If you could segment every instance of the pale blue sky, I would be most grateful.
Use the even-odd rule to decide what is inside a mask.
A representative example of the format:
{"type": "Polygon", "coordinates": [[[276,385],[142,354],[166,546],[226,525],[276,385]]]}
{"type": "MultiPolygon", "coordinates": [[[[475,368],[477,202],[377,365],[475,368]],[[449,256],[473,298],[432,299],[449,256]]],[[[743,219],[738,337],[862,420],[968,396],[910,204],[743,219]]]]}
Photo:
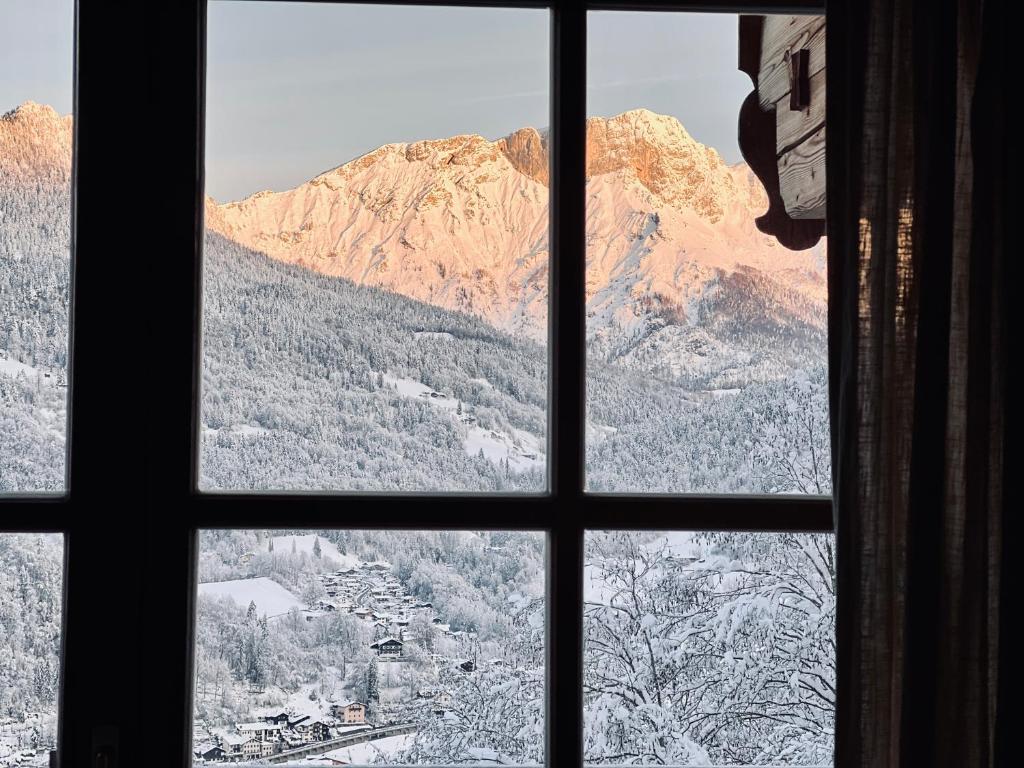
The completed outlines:
{"type": "Polygon", "coordinates": [[[70,113],[72,105],[73,51],[73,26],[74,0],[0,0],[0,113],[5,113],[27,100],[51,105],[62,114],[70,113]]]}
{"type": "MultiPolygon", "coordinates": [[[[475,133],[494,139],[525,125],[548,126],[549,14],[545,10],[369,6],[213,0],[209,1],[207,101],[207,192],[220,200],[237,199],[262,189],[286,189],[385,143],[475,133]]],[[[589,14],[588,114],[609,116],[639,106],[678,117],[694,137],[717,148],[729,162],[737,162],[736,125],[739,107],[751,87],[748,78],[737,70],[737,23],[735,15],[607,12],[589,14]]],[[[0,113],[28,99],[50,104],[63,114],[71,111],[73,1],[69,0],[0,0],[0,113]]]]}
{"type": "MultiPolygon", "coordinates": [[[[471,133],[495,139],[525,125],[548,126],[549,13],[544,10],[470,8],[464,9],[210,1],[208,27],[206,191],[220,201],[236,199],[262,189],[286,189],[383,144],[471,133]]],[[[729,162],[739,160],[735,130],[739,107],[751,87],[749,79],[737,70],[737,21],[734,15],[619,13],[591,13],[589,23],[588,113],[607,116],[640,106],[677,116],[695,137],[718,148],[729,162]]]]}

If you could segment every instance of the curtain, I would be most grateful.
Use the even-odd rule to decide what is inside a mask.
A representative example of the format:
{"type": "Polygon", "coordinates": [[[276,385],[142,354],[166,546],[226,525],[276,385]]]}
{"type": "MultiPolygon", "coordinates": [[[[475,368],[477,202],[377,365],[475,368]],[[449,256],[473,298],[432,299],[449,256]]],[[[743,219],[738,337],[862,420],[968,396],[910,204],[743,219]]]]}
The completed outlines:
{"type": "Polygon", "coordinates": [[[838,635],[837,766],[1009,766],[1001,697],[1005,697],[1011,641],[1005,590],[1004,461],[1008,358],[1004,193],[1009,150],[1005,138],[1005,93],[1018,91],[1007,55],[1005,3],[982,0],[838,0],[828,4],[830,344],[835,506],[838,543],[838,635]]]}

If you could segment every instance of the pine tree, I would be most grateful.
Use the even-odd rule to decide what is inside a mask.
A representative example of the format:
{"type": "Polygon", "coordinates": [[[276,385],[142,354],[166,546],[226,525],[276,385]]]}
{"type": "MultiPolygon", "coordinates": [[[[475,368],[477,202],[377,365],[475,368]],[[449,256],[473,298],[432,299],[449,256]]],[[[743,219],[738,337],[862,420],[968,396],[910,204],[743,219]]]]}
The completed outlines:
{"type": "Polygon", "coordinates": [[[319,559],[322,557],[322,552],[321,547],[318,536],[314,538],[313,552],[314,556],[319,559]]]}
{"type": "Polygon", "coordinates": [[[367,706],[372,707],[379,702],[379,688],[377,662],[371,659],[367,667],[365,685],[367,706]]]}

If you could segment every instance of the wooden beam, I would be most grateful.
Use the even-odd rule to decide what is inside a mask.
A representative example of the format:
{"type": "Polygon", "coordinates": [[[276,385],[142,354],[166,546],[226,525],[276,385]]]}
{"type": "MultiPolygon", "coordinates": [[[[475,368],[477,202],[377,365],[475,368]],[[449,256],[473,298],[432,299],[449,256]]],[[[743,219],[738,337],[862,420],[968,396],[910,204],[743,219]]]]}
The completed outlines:
{"type": "Polygon", "coordinates": [[[826,214],[825,151],[826,145],[824,124],[816,132],[779,158],[779,171],[780,191],[787,213],[794,219],[824,219],[826,214]]]}
{"type": "Polygon", "coordinates": [[[775,106],[776,120],[776,137],[777,153],[780,157],[814,134],[825,125],[826,100],[825,95],[826,73],[822,70],[810,79],[810,104],[808,108],[800,110],[790,110],[788,95],[783,97],[775,106]]]}
{"type": "Polygon", "coordinates": [[[760,101],[763,108],[770,109],[790,92],[789,66],[787,52],[795,50],[808,49],[810,53],[809,73],[812,77],[825,69],[825,18],[820,16],[801,16],[791,17],[767,16],[764,23],[760,67],[757,84],[760,101]]]}

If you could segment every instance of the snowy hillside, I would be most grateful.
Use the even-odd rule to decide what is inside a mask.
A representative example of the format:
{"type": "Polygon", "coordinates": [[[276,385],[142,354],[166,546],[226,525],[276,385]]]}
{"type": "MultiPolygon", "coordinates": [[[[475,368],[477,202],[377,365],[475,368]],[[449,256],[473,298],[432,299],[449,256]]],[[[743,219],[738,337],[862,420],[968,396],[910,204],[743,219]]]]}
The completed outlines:
{"type": "MultiPolygon", "coordinates": [[[[544,488],[548,381],[543,335],[546,300],[546,140],[537,130],[524,129],[495,142],[472,136],[383,147],[290,191],[258,195],[221,206],[208,202],[204,278],[202,483],[208,489],[290,489],[536,491],[544,488]]],[[[745,168],[726,166],[716,152],[694,141],[674,118],[639,110],[588,122],[588,486],[596,490],[763,492],[828,490],[823,252],[788,253],[755,230],[752,220],[763,204],[762,193],[745,168]]],[[[67,357],[69,120],[40,105],[27,104],[0,120],[0,217],[0,351],[1,491],[55,489],[63,482],[65,395],[61,381],[67,357]]]]}
{"type": "Polygon", "coordinates": [[[70,234],[71,121],[49,107],[29,102],[0,117],[0,493],[62,490],[64,482],[67,393],[64,371],[68,360],[68,310],[70,294],[69,246],[70,234]]]}

